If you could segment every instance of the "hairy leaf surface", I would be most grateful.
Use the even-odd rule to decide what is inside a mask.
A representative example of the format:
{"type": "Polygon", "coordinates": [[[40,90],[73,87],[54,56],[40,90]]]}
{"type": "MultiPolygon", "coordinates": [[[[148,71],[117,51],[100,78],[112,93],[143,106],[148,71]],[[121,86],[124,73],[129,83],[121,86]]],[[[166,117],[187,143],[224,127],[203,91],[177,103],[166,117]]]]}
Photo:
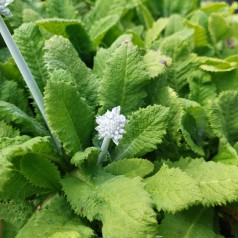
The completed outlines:
{"type": "Polygon", "coordinates": [[[156,51],[148,51],[147,54],[145,54],[144,58],[149,75],[152,78],[156,77],[166,72],[167,68],[168,67],[170,66],[172,62],[171,58],[165,55],[161,54],[162,53],[158,50],[156,51]]]}
{"type": "Polygon", "coordinates": [[[108,165],[104,168],[105,171],[110,173],[114,175],[124,175],[128,177],[134,177],[138,176],[143,177],[147,175],[153,171],[154,167],[153,163],[147,160],[143,159],[135,158],[131,158],[133,159],[126,159],[117,161],[112,163],[108,165]]]}
{"type": "MultiPolygon", "coordinates": [[[[0,136],[0,140],[5,137],[13,138],[17,136],[19,136],[19,131],[15,129],[14,128],[3,121],[0,121],[0,129],[1,127],[0,136]]],[[[2,142],[1,140],[0,144],[2,143],[2,142]]],[[[0,145],[0,149],[1,149],[1,145],[0,145]]]]}
{"type": "Polygon", "coordinates": [[[17,238],[35,237],[38,238],[50,238],[67,237],[71,238],[75,237],[80,238],[90,238],[95,237],[93,231],[89,227],[85,226],[79,218],[75,216],[67,203],[64,198],[60,197],[54,197],[48,204],[39,211],[34,213],[32,216],[19,232],[16,237],[17,238]]]}
{"type": "MultiPolygon", "coordinates": [[[[29,106],[28,97],[29,95],[21,88],[19,86],[17,82],[10,80],[1,80],[0,78],[0,99],[1,101],[5,101],[15,105],[25,112],[29,114],[31,114],[31,111],[29,106]]],[[[8,69],[11,70],[13,69],[8,69]]]]}
{"type": "Polygon", "coordinates": [[[205,208],[201,207],[195,207],[188,209],[190,210],[174,214],[165,214],[165,218],[162,220],[162,224],[159,227],[159,234],[164,237],[189,238],[201,237],[206,238],[223,238],[215,233],[212,225],[214,217],[212,216],[214,215],[212,209],[205,208]]]}
{"type": "Polygon", "coordinates": [[[37,26],[33,23],[22,24],[15,32],[14,35],[14,39],[16,42],[34,77],[38,85],[42,92],[46,82],[46,81],[48,77],[48,73],[44,64],[43,55],[43,48],[45,40],[40,31],[38,26],[37,26]]]}
{"type": "Polygon", "coordinates": [[[148,106],[147,108],[141,109],[133,113],[129,118],[129,123],[125,127],[126,134],[123,137],[119,144],[115,149],[112,155],[113,159],[117,160],[125,158],[131,158],[143,156],[145,154],[156,149],[158,144],[161,143],[162,139],[166,132],[168,115],[168,108],[158,105],[148,106]]]}
{"type": "Polygon", "coordinates": [[[209,111],[209,121],[214,134],[224,141],[228,142],[232,145],[234,145],[234,143],[238,141],[238,110],[236,106],[238,102],[238,92],[236,91],[228,91],[221,93],[218,98],[211,103],[209,111]]]}
{"type": "Polygon", "coordinates": [[[103,225],[102,229],[103,237],[126,238],[135,238],[142,237],[155,238],[157,227],[154,213],[151,207],[151,201],[148,194],[144,191],[144,185],[139,177],[133,178],[129,178],[122,176],[115,176],[105,174],[96,177],[91,181],[84,182],[77,178],[69,175],[62,180],[63,189],[71,205],[76,213],[86,217],[90,220],[97,219],[102,221],[103,225]]]}
{"type": "Polygon", "coordinates": [[[218,163],[212,161],[206,162],[202,159],[182,159],[175,165],[182,169],[182,171],[186,172],[188,176],[194,179],[198,185],[202,196],[199,202],[200,203],[205,206],[211,206],[225,204],[228,202],[236,201],[238,196],[238,170],[237,166],[229,165],[218,163]]]}
{"type": "Polygon", "coordinates": [[[30,204],[24,201],[20,200],[14,201],[15,200],[12,200],[8,201],[1,201],[0,206],[0,218],[4,220],[4,227],[3,232],[4,237],[8,237],[8,235],[15,236],[20,228],[25,224],[33,212],[33,206],[30,204]],[[10,226],[10,230],[9,232],[9,228],[10,226]]]}
{"type": "Polygon", "coordinates": [[[155,22],[154,22],[152,26],[146,33],[145,39],[145,43],[148,47],[149,46],[159,37],[161,33],[164,29],[168,23],[168,19],[166,18],[160,18],[155,22]]]}
{"type": "Polygon", "coordinates": [[[76,87],[62,81],[50,81],[47,85],[45,93],[46,112],[49,122],[49,124],[52,130],[59,139],[63,145],[65,149],[68,154],[72,154],[84,148],[88,145],[92,128],[94,117],[91,109],[83,98],[81,98],[78,92],[76,87]]]}
{"type": "Polygon", "coordinates": [[[51,18],[56,18],[71,19],[76,18],[76,10],[73,5],[72,0],[48,0],[46,4],[47,4],[47,8],[46,8],[48,13],[51,18]]]}
{"type": "Polygon", "coordinates": [[[102,110],[105,111],[117,106],[120,105],[123,114],[129,114],[133,111],[137,109],[144,104],[143,101],[146,96],[146,92],[144,88],[146,84],[149,79],[149,77],[145,71],[145,64],[143,63],[143,59],[138,48],[130,44],[125,43],[118,47],[112,55],[108,61],[104,73],[103,78],[101,81],[99,91],[99,99],[102,106],[102,110]]]}
{"type": "Polygon", "coordinates": [[[3,120],[17,128],[23,133],[27,133],[28,134],[37,136],[42,135],[47,135],[48,133],[46,129],[35,119],[29,116],[24,112],[13,104],[2,101],[0,101],[0,120],[3,120]]]}
{"type": "Polygon", "coordinates": [[[91,59],[92,61],[91,55],[93,51],[93,47],[87,31],[86,30],[84,25],[80,20],[76,20],[60,19],[55,18],[53,19],[46,19],[38,21],[35,23],[41,28],[51,33],[56,35],[60,35],[69,39],[78,53],[80,57],[84,62],[89,63],[91,59]]]}
{"type": "Polygon", "coordinates": [[[96,22],[95,23],[90,29],[89,33],[90,37],[92,40],[95,46],[97,46],[101,41],[106,34],[119,20],[119,16],[115,15],[111,15],[107,16],[106,14],[106,16],[96,22]]]}
{"type": "Polygon", "coordinates": [[[45,54],[44,56],[47,67],[51,72],[55,70],[65,70],[69,72],[73,78],[74,83],[77,87],[77,89],[81,96],[85,98],[91,105],[95,106],[96,101],[97,89],[97,78],[92,72],[80,59],[77,52],[72,45],[69,40],[64,38],[61,36],[54,36],[46,42],[45,49],[45,54]]]}
{"type": "Polygon", "coordinates": [[[216,93],[216,87],[214,83],[214,82],[211,81],[211,79],[210,75],[205,72],[199,71],[195,71],[191,76],[189,79],[189,86],[190,88],[189,99],[197,102],[202,105],[206,106],[209,101],[214,100],[217,94],[216,93]]]}
{"type": "Polygon", "coordinates": [[[33,154],[26,154],[21,160],[21,170],[24,176],[34,185],[39,187],[52,189],[54,191],[60,190],[59,182],[60,178],[60,174],[56,166],[46,158],[33,154]]]}
{"type": "Polygon", "coordinates": [[[179,211],[188,207],[194,204],[201,199],[200,190],[199,192],[199,187],[194,179],[190,178],[188,175],[177,168],[170,169],[167,165],[163,165],[157,173],[153,176],[145,180],[146,182],[146,190],[151,194],[152,198],[156,205],[157,209],[173,213],[179,211]]]}

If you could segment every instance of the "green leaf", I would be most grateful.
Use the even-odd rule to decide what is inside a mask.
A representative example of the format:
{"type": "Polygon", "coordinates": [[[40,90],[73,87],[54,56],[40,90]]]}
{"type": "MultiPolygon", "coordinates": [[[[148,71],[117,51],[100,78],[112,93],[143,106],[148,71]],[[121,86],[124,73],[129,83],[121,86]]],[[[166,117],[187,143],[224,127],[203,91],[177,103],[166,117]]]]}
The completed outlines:
{"type": "Polygon", "coordinates": [[[98,49],[95,57],[94,58],[94,64],[93,69],[94,73],[98,76],[98,79],[102,79],[101,78],[105,69],[107,65],[107,61],[112,55],[116,49],[126,41],[127,42],[132,42],[132,35],[130,34],[123,34],[125,35],[121,35],[118,39],[117,38],[114,42],[108,49],[100,48],[98,49]]]}
{"type": "Polygon", "coordinates": [[[134,2],[130,0],[129,1],[123,0],[100,0],[96,2],[94,6],[88,14],[86,14],[84,19],[86,23],[86,25],[89,30],[89,34],[96,47],[102,40],[106,34],[107,33],[118,23],[120,18],[127,10],[130,6],[128,5],[134,5],[134,2]]]}
{"type": "Polygon", "coordinates": [[[76,9],[75,9],[73,4],[71,0],[48,0],[46,3],[46,9],[48,13],[51,18],[59,18],[72,19],[76,18],[76,9]]]}
{"type": "Polygon", "coordinates": [[[99,94],[99,100],[102,107],[102,111],[105,111],[117,106],[120,105],[123,114],[129,114],[133,111],[137,109],[144,104],[144,99],[146,96],[146,92],[144,88],[149,78],[145,70],[145,65],[142,57],[138,48],[132,45],[125,42],[117,48],[108,61],[104,72],[103,77],[100,83],[99,94]]]}
{"type": "Polygon", "coordinates": [[[224,72],[231,71],[237,68],[237,64],[234,62],[230,62],[222,59],[206,57],[199,57],[200,67],[202,69],[209,72],[224,72]]]}
{"type": "MultiPolygon", "coordinates": [[[[0,138],[0,150],[3,151],[1,150],[5,149],[10,146],[14,145],[18,145],[23,143],[32,138],[28,137],[30,136],[23,135],[25,136],[20,136],[16,135],[16,136],[12,138],[8,137],[4,137],[0,138]]],[[[9,133],[8,135],[10,135],[9,133]]]]}
{"type": "Polygon", "coordinates": [[[223,16],[219,14],[214,13],[210,15],[208,19],[208,29],[211,36],[212,41],[215,43],[216,43],[222,40],[226,39],[229,29],[228,21],[226,21],[226,20],[223,16]]]}
{"type": "Polygon", "coordinates": [[[153,92],[152,103],[160,104],[161,105],[169,108],[168,123],[168,125],[167,130],[170,135],[170,137],[174,139],[179,141],[180,140],[179,131],[181,129],[181,125],[182,117],[184,113],[184,109],[182,104],[178,97],[178,96],[175,91],[171,88],[170,87],[161,85],[160,80],[155,79],[153,82],[151,90],[153,92]]]}
{"type": "Polygon", "coordinates": [[[153,171],[154,167],[153,163],[144,159],[134,158],[132,159],[126,159],[117,161],[112,163],[108,165],[104,168],[105,171],[114,175],[124,175],[128,177],[135,177],[137,176],[144,177],[153,171]]]}
{"type": "Polygon", "coordinates": [[[20,109],[14,105],[3,101],[0,101],[0,120],[3,120],[10,124],[19,129],[21,133],[28,133],[28,134],[37,136],[42,135],[47,135],[48,133],[46,129],[35,119],[29,116],[24,112],[20,109]]]}
{"type": "Polygon", "coordinates": [[[199,71],[195,71],[191,76],[189,79],[189,89],[190,87],[189,99],[197,102],[202,105],[206,106],[210,100],[211,101],[214,100],[217,95],[216,90],[217,90],[215,85],[214,82],[211,81],[211,78],[209,74],[205,72],[199,71]]]}
{"type": "Polygon", "coordinates": [[[120,17],[127,6],[127,4],[131,2],[132,1],[120,0],[97,0],[95,4],[91,11],[85,16],[85,20],[87,24],[88,28],[93,27],[94,27],[94,23],[95,24],[106,16],[109,16],[109,18],[113,16],[116,17],[114,16],[120,17]]]}
{"type": "Polygon", "coordinates": [[[0,204],[0,218],[4,220],[3,228],[4,236],[4,237],[8,237],[9,232],[10,234],[11,232],[12,236],[9,235],[9,237],[15,237],[18,231],[27,221],[33,212],[33,207],[28,203],[24,201],[19,200],[15,201],[13,200],[9,200],[11,201],[1,201],[0,204]],[[9,225],[7,228],[7,224],[10,224],[10,232],[9,229],[9,225]]]}
{"type": "Polygon", "coordinates": [[[151,14],[151,13],[147,7],[141,0],[137,0],[137,2],[138,2],[136,7],[137,13],[137,14],[142,21],[146,27],[146,29],[148,29],[152,27],[154,20],[152,15],[151,14]]]}
{"type": "Polygon", "coordinates": [[[9,199],[18,200],[23,200],[36,194],[41,194],[42,191],[30,184],[28,180],[18,171],[14,169],[10,169],[11,165],[10,163],[6,165],[6,161],[4,159],[4,166],[2,162],[1,164],[0,177],[1,177],[0,188],[0,199],[9,200],[9,199]]]}
{"type": "Polygon", "coordinates": [[[34,185],[39,187],[52,189],[54,191],[60,190],[59,182],[60,178],[60,175],[58,170],[56,166],[51,162],[47,159],[45,157],[32,154],[26,154],[21,160],[21,171],[26,178],[34,185]]]}
{"type": "Polygon", "coordinates": [[[144,57],[144,60],[146,64],[148,73],[150,74],[148,75],[152,78],[156,77],[166,72],[167,68],[168,67],[170,66],[172,62],[171,58],[167,56],[162,54],[159,50],[155,51],[152,51],[152,50],[146,53],[144,57]]]}
{"type": "Polygon", "coordinates": [[[231,90],[238,90],[238,83],[237,79],[238,75],[238,69],[237,69],[230,71],[226,72],[222,72],[218,74],[215,75],[217,76],[213,78],[213,80],[217,88],[217,93],[220,93],[224,91],[231,90]]]}
{"type": "Polygon", "coordinates": [[[44,86],[45,86],[48,75],[46,68],[44,64],[43,55],[43,48],[45,40],[40,31],[38,26],[37,26],[33,23],[22,24],[14,33],[14,39],[16,42],[34,77],[41,91],[43,91],[44,86]]]}
{"type": "Polygon", "coordinates": [[[95,23],[90,29],[89,32],[90,37],[95,46],[99,45],[103,38],[106,34],[119,20],[119,16],[117,15],[106,15],[106,18],[105,16],[101,19],[96,22],[95,23]]]}
{"type": "Polygon", "coordinates": [[[27,9],[23,9],[22,15],[22,19],[23,23],[31,23],[36,21],[42,18],[42,17],[39,12],[36,12],[38,11],[32,9],[26,8],[27,9]]]}
{"type": "Polygon", "coordinates": [[[49,157],[49,159],[54,158],[55,154],[51,145],[49,137],[36,137],[29,140],[28,136],[18,138],[14,138],[15,140],[8,141],[8,146],[0,151],[1,162],[0,167],[1,167],[0,172],[0,177],[2,178],[0,184],[0,199],[24,199],[37,193],[40,194],[45,190],[43,190],[33,186],[22,174],[19,170],[20,168],[19,164],[22,157],[23,156],[28,154],[32,154],[32,156],[40,156],[49,157]]]}
{"type": "Polygon", "coordinates": [[[194,179],[198,185],[200,189],[201,197],[200,203],[205,206],[210,206],[226,204],[228,202],[237,201],[238,197],[238,170],[237,166],[229,165],[218,163],[211,161],[207,162],[202,159],[183,159],[178,162],[174,164],[179,167],[183,171],[187,173],[187,175],[194,179]]]}
{"type": "Polygon", "coordinates": [[[159,211],[161,210],[173,213],[189,207],[194,204],[201,199],[200,191],[199,190],[199,186],[195,183],[197,182],[188,176],[188,175],[177,168],[173,168],[169,169],[167,165],[163,165],[157,173],[153,176],[145,180],[146,184],[146,190],[149,192],[159,211]]]}
{"type": "Polygon", "coordinates": [[[154,212],[152,208],[150,197],[144,189],[144,185],[139,177],[129,178],[122,176],[115,176],[104,174],[96,177],[91,181],[84,182],[75,177],[69,175],[62,180],[63,189],[71,205],[77,214],[85,216],[90,220],[96,219],[102,221],[103,225],[102,229],[103,237],[126,238],[134,238],[143,237],[154,238],[157,231],[157,226],[154,212]]]}
{"type": "Polygon", "coordinates": [[[62,81],[49,81],[46,88],[45,92],[45,96],[46,114],[51,128],[54,134],[58,137],[62,144],[68,154],[72,154],[84,148],[89,144],[90,136],[94,120],[94,116],[90,108],[84,99],[80,97],[76,87],[62,81]]]}
{"type": "Polygon", "coordinates": [[[9,80],[1,80],[0,78],[0,99],[1,101],[5,101],[15,105],[25,112],[31,114],[31,110],[29,106],[28,97],[29,95],[21,88],[19,86],[17,82],[9,80]]]}
{"type": "Polygon", "coordinates": [[[74,215],[69,206],[67,202],[61,197],[56,196],[48,202],[48,203],[45,207],[33,214],[33,215],[23,227],[19,232],[16,237],[17,238],[35,237],[36,238],[61,238],[65,237],[70,238],[90,238],[95,237],[93,231],[89,227],[85,226],[79,218],[74,215]]]}
{"type": "Polygon", "coordinates": [[[165,218],[162,220],[162,224],[159,227],[159,234],[164,237],[185,238],[193,238],[197,237],[210,238],[221,238],[222,236],[217,235],[214,231],[212,224],[213,224],[214,214],[212,208],[200,207],[195,207],[188,209],[190,210],[174,214],[165,214],[165,218]]]}
{"type": "Polygon", "coordinates": [[[97,78],[92,72],[80,59],[77,52],[72,45],[70,41],[60,36],[54,36],[46,42],[45,49],[45,54],[44,56],[47,67],[49,71],[60,70],[66,70],[71,74],[73,83],[77,86],[77,89],[81,96],[88,100],[88,104],[95,106],[96,102],[97,88],[98,87],[97,82],[97,78]]]}
{"type": "Polygon", "coordinates": [[[195,48],[198,47],[196,48],[208,46],[206,31],[206,29],[201,26],[190,21],[186,20],[185,22],[186,26],[187,26],[192,29],[194,29],[194,38],[195,48]]]}
{"type": "Polygon", "coordinates": [[[163,85],[163,80],[157,79],[155,78],[150,86],[151,104],[159,104],[169,108],[168,121],[168,125],[166,131],[165,137],[163,139],[163,143],[158,145],[158,149],[159,153],[162,158],[167,158],[176,159],[180,156],[179,153],[179,148],[181,144],[182,136],[181,131],[182,121],[182,117],[184,113],[184,109],[182,104],[178,96],[175,91],[171,88],[163,85]]]}
{"type": "Polygon", "coordinates": [[[20,73],[20,72],[17,67],[13,58],[9,58],[8,60],[3,63],[1,61],[0,64],[1,76],[7,79],[15,79],[20,86],[23,87],[25,86],[25,83],[20,73]]]}
{"type": "Polygon", "coordinates": [[[201,105],[194,101],[189,100],[184,98],[183,99],[181,98],[180,100],[182,103],[186,112],[184,115],[183,122],[183,129],[187,130],[195,144],[199,145],[197,146],[202,146],[203,144],[203,139],[208,137],[210,134],[210,128],[208,124],[208,121],[206,109],[207,108],[201,107],[201,105]]]}
{"type": "Polygon", "coordinates": [[[201,5],[201,10],[204,11],[204,12],[210,14],[208,13],[220,12],[224,11],[226,9],[227,11],[228,3],[224,2],[207,2],[207,3],[202,6],[201,5]]]}
{"type": "Polygon", "coordinates": [[[175,1],[171,0],[163,0],[163,6],[162,4],[163,12],[163,16],[168,16],[172,14],[173,13],[178,13],[182,15],[185,15],[199,7],[200,3],[200,1],[198,0],[193,0],[189,1],[183,0],[179,0],[175,1]]]}
{"type": "Polygon", "coordinates": [[[13,140],[8,140],[8,146],[0,151],[0,155],[2,158],[6,158],[10,161],[12,162],[13,157],[22,156],[28,154],[34,154],[43,155],[50,158],[55,154],[54,149],[52,146],[51,142],[50,137],[35,137],[31,139],[31,138],[24,136],[20,136],[22,137],[18,137],[11,139],[13,140]]]}
{"type": "Polygon", "coordinates": [[[209,122],[210,122],[213,133],[223,141],[232,145],[234,145],[234,143],[238,141],[238,120],[237,122],[238,114],[238,110],[236,106],[238,102],[238,92],[236,91],[228,91],[221,93],[218,98],[211,103],[208,116],[209,116],[209,122]]]}
{"type": "Polygon", "coordinates": [[[229,143],[225,143],[220,141],[219,146],[218,153],[214,156],[212,160],[216,162],[220,162],[226,164],[234,165],[238,166],[238,152],[237,148],[235,149],[234,147],[237,146],[237,142],[233,148],[229,143]]]}
{"type": "Polygon", "coordinates": [[[174,14],[169,17],[168,22],[165,29],[165,36],[169,36],[184,29],[184,20],[182,16],[178,14],[174,14]]]}
{"type": "Polygon", "coordinates": [[[166,132],[168,115],[168,108],[158,105],[148,106],[147,108],[141,109],[133,113],[129,118],[129,123],[125,127],[126,134],[123,137],[119,144],[115,149],[112,154],[113,159],[117,160],[125,158],[130,158],[143,156],[143,155],[156,149],[158,144],[161,143],[162,139],[166,132]]]}
{"type": "Polygon", "coordinates": [[[185,29],[187,30],[180,31],[170,36],[163,39],[160,45],[160,49],[162,53],[171,58],[173,63],[171,65],[167,70],[167,78],[169,86],[175,90],[177,94],[178,93],[183,95],[183,89],[187,86],[189,77],[199,66],[196,54],[191,53],[193,48],[193,30],[189,29],[185,29]]]}
{"type": "MultiPolygon", "coordinates": [[[[13,138],[17,136],[19,136],[19,131],[15,129],[11,126],[7,124],[3,121],[0,121],[0,127],[1,129],[0,134],[0,138],[7,137],[13,138]]],[[[0,144],[0,148],[1,150],[1,146],[0,144]]],[[[0,143],[1,145],[2,140],[0,143]]]]}
{"type": "Polygon", "coordinates": [[[151,45],[156,39],[157,41],[157,39],[165,28],[168,23],[168,19],[166,18],[159,18],[158,20],[154,22],[151,28],[146,31],[145,39],[145,43],[147,47],[151,45]]]}
{"type": "MultiPolygon", "coordinates": [[[[187,113],[186,112],[183,116],[182,120],[182,124],[181,128],[182,134],[187,144],[188,144],[192,151],[201,156],[205,156],[204,151],[201,145],[201,138],[200,138],[204,132],[204,125],[201,125],[200,129],[197,125],[196,120],[191,114],[187,113]],[[200,134],[201,132],[201,136],[200,134]]],[[[197,106],[195,110],[197,111],[197,114],[202,114],[203,112],[201,107],[197,106]]]]}
{"type": "Polygon", "coordinates": [[[35,23],[41,28],[55,35],[60,35],[69,39],[78,53],[81,59],[87,63],[91,63],[91,55],[93,51],[93,47],[87,31],[86,32],[84,24],[81,21],[77,20],[57,19],[53,18],[55,19],[46,19],[38,21],[35,23]]]}
{"type": "Polygon", "coordinates": [[[95,167],[97,159],[101,151],[99,148],[93,147],[88,147],[84,152],[80,151],[75,154],[74,155],[71,160],[71,163],[79,167],[86,162],[93,163],[95,167]]]}

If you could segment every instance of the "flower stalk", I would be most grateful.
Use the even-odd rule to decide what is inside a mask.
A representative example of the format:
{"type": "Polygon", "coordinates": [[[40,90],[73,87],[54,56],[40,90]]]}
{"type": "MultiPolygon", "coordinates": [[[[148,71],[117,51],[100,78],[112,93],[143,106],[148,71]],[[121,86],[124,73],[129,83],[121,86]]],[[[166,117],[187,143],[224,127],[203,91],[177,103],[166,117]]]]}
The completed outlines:
{"type": "Polygon", "coordinates": [[[27,85],[39,109],[45,121],[47,121],[46,118],[44,105],[43,96],[37,84],[36,83],[34,78],[22,55],[11,35],[2,17],[0,15],[0,32],[11,54],[27,85]]]}
{"type": "Polygon", "coordinates": [[[110,142],[111,139],[107,137],[106,136],[103,140],[102,146],[101,147],[101,151],[98,158],[97,164],[99,165],[101,164],[103,159],[106,155],[108,151],[108,149],[110,142]]]}
{"type": "Polygon", "coordinates": [[[99,133],[99,138],[103,138],[103,142],[101,148],[101,152],[99,155],[97,164],[99,165],[101,164],[103,159],[107,153],[110,141],[112,139],[117,146],[122,137],[125,132],[124,127],[127,122],[128,122],[125,116],[121,114],[120,113],[120,106],[112,108],[112,111],[107,111],[104,115],[96,117],[96,121],[98,125],[96,129],[99,133]]]}
{"type": "MultiPolygon", "coordinates": [[[[49,127],[46,116],[44,104],[43,96],[27,64],[22,55],[6,25],[1,15],[8,17],[12,16],[12,15],[10,11],[7,7],[7,5],[11,3],[13,0],[6,0],[4,3],[0,4],[0,32],[13,58],[26,83],[36,103],[48,128],[50,128],[49,127]]],[[[59,153],[61,154],[61,151],[60,144],[56,138],[51,134],[53,140],[59,153]]]]}

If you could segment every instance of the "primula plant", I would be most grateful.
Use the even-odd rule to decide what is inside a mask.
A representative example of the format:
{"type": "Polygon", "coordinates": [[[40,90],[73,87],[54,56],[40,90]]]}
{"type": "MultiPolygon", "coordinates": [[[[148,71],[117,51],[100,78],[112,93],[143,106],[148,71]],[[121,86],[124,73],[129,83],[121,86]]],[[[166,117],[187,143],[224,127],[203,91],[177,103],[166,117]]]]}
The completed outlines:
{"type": "Polygon", "coordinates": [[[43,1],[19,0],[0,0],[0,30],[2,37],[0,44],[0,198],[1,236],[5,238],[80,238],[102,237],[107,238],[185,238],[238,237],[238,231],[238,63],[238,27],[237,4],[229,5],[223,2],[201,2],[197,0],[165,0],[161,1],[153,0],[47,0],[43,1]]]}

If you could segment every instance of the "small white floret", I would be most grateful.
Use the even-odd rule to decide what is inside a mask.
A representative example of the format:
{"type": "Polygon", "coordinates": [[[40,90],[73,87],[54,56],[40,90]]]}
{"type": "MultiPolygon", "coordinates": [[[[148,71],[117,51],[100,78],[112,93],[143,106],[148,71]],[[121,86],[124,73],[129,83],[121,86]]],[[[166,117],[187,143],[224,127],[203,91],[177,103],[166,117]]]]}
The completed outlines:
{"type": "Polygon", "coordinates": [[[0,15],[6,16],[7,17],[11,17],[12,15],[11,11],[9,10],[10,9],[6,7],[14,1],[15,0],[0,0],[0,15]]]}
{"type": "Polygon", "coordinates": [[[107,111],[104,115],[96,117],[96,121],[98,125],[96,128],[99,134],[99,138],[108,138],[112,139],[115,144],[118,145],[119,141],[122,137],[125,132],[124,127],[125,125],[128,121],[124,115],[120,114],[120,106],[113,108],[112,111],[107,111]]]}

